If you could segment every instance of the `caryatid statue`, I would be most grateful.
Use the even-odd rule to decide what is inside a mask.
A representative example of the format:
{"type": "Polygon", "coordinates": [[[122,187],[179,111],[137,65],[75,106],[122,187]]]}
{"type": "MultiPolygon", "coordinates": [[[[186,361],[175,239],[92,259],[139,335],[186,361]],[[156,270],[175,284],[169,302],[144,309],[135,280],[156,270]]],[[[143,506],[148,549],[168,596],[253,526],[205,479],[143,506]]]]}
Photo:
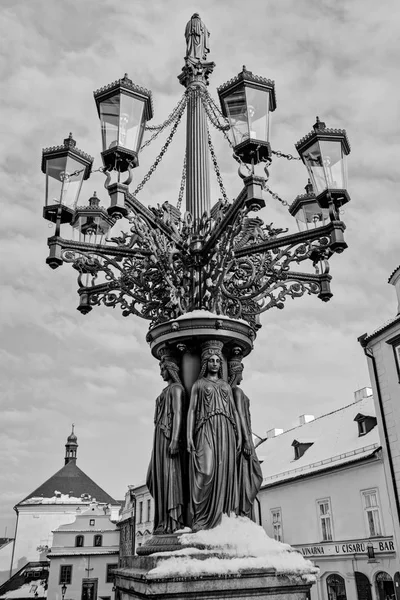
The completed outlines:
{"type": "Polygon", "coordinates": [[[242,446],[241,426],[230,386],[222,377],[223,356],[222,352],[223,342],[216,340],[207,340],[201,346],[201,369],[198,379],[192,387],[187,423],[187,440],[189,453],[190,507],[193,531],[213,528],[219,524],[223,514],[238,513],[238,479],[237,458],[242,446]]]}
{"type": "Polygon", "coordinates": [[[184,507],[182,477],[182,453],[183,449],[182,436],[184,389],[180,379],[178,361],[173,355],[164,352],[160,362],[160,373],[167,385],[156,400],[154,423],[155,425],[152,455],[148,470],[146,483],[155,503],[153,534],[169,534],[184,527],[184,507]]]}
{"type": "Polygon", "coordinates": [[[239,498],[238,514],[250,518],[254,520],[253,507],[254,502],[262,483],[263,477],[260,463],[256,454],[252,436],[252,432],[250,412],[250,401],[239,386],[242,381],[244,365],[242,363],[242,357],[240,351],[230,359],[228,365],[229,383],[232,388],[233,395],[241,426],[242,438],[242,450],[238,459],[238,476],[239,498]]]}
{"type": "Polygon", "coordinates": [[[210,34],[207,28],[201,19],[198,13],[194,13],[187,25],[186,24],[185,35],[187,45],[186,58],[191,59],[197,62],[198,60],[205,61],[209,52],[209,44],[208,39],[210,34]]]}

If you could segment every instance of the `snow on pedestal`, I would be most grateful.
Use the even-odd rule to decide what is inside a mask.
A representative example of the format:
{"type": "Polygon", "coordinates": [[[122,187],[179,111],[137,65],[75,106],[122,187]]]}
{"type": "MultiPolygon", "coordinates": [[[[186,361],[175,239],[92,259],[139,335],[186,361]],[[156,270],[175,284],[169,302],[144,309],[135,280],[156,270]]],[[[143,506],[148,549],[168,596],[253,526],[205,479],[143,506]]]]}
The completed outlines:
{"type": "Polygon", "coordinates": [[[185,547],[174,552],[153,554],[163,559],[148,573],[148,577],[175,577],[193,575],[218,575],[239,574],[246,570],[273,569],[278,575],[298,575],[305,583],[314,583],[319,570],[308,560],[290,546],[272,539],[267,535],[262,527],[245,517],[240,517],[223,515],[221,524],[214,529],[202,531],[195,533],[184,533],[178,537],[180,542],[185,547]]]}

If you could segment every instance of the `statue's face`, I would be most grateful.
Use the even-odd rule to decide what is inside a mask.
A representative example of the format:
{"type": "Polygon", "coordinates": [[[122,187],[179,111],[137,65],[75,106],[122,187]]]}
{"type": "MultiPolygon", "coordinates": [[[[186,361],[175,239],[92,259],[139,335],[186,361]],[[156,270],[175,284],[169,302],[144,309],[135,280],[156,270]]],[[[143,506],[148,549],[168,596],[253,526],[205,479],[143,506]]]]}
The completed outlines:
{"type": "Polygon", "coordinates": [[[163,363],[160,363],[160,372],[161,376],[165,382],[166,381],[169,379],[169,373],[166,367],[163,363]]]}
{"type": "Polygon", "coordinates": [[[208,373],[212,373],[213,374],[218,373],[219,370],[221,365],[221,360],[218,355],[212,355],[208,358],[207,363],[207,369],[208,373]]]}

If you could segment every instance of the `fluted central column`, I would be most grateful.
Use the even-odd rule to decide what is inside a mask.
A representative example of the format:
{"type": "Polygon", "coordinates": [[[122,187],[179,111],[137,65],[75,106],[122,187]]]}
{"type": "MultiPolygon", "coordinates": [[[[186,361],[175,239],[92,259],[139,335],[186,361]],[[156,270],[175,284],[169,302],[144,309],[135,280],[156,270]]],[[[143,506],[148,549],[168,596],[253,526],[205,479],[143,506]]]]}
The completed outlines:
{"type": "Polygon", "coordinates": [[[207,127],[207,118],[204,106],[201,97],[202,88],[205,89],[205,84],[198,82],[194,82],[189,87],[188,92],[187,129],[186,144],[187,142],[186,201],[186,210],[190,212],[195,221],[199,220],[204,213],[210,211],[210,185],[209,162],[207,127]]]}

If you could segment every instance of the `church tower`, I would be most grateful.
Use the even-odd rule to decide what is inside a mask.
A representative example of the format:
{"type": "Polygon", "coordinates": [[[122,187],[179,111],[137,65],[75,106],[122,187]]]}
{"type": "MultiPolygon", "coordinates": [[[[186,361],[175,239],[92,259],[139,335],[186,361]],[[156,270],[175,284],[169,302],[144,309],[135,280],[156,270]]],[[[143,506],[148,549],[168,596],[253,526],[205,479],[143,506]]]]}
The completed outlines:
{"type": "Polygon", "coordinates": [[[71,462],[76,463],[77,457],[77,447],[78,449],[77,437],[74,432],[74,424],[72,424],[72,433],[68,436],[66,445],[65,446],[66,450],[65,455],[65,465],[71,462]]]}

